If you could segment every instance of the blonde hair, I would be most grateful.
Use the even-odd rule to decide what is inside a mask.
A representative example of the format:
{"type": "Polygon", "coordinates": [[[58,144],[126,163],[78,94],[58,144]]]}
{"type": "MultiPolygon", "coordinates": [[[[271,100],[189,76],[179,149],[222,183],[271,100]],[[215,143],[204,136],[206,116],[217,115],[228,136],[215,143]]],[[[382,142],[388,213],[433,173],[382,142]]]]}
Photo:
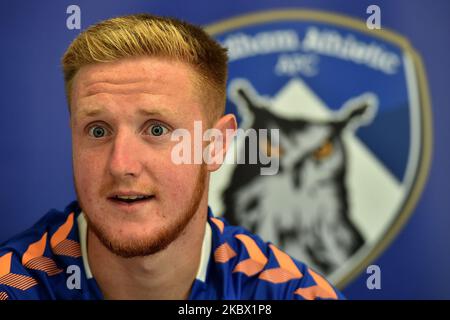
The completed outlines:
{"type": "Polygon", "coordinates": [[[226,49],[213,39],[201,28],[174,18],[161,17],[148,14],[134,14],[105,20],[91,26],[79,35],[71,44],[63,56],[62,61],[66,94],[70,110],[72,82],[78,70],[82,67],[89,64],[110,62],[129,57],[144,56],[157,56],[171,58],[191,65],[199,76],[197,86],[204,97],[209,108],[206,112],[207,118],[214,121],[224,114],[225,107],[227,70],[227,56],[226,49]]]}

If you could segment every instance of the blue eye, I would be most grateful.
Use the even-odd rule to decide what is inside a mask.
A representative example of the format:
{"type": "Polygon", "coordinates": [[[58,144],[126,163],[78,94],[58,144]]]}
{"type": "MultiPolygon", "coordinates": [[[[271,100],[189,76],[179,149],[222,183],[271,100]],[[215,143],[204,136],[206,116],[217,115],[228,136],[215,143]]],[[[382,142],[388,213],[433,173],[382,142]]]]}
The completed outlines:
{"type": "Polygon", "coordinates": [[[106,129],[100,126],[94,126],[89,129],[89,135],[90,135],[96,138],[101,138],[105,136],[106,136],[107,132],[106,129]]]}
{"type": "Polygon", "coordinates": [[[167,134],[168,130],[166,127],[160,124],[154,124],[149,127],[149,131],[151,135],[156,136],[161,136],[165,134],[167,134]]]}

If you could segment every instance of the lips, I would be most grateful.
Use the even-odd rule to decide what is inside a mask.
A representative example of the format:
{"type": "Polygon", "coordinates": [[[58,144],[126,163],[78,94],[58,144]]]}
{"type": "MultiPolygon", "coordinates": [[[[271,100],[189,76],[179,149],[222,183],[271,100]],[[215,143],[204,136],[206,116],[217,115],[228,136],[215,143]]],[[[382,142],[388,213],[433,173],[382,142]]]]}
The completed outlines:
{"type": "Polygon", "coordinates": [[[115,203],[120,204],[124,204],[129,205],[133,204],[144,203],[149,201],[154,198],[154,195],[149,194],[145,194],[137,192],[116,192],[109,196],[108,199],[115,203]]]}
{"type": "Polygon", "coordinates": [[[129,203],[136,202],[147,200],[153,197],[154,196],[148,195],[142,195],[124,196],[118,196],[120,195],[109,198],[113,200],[129,203]]]}

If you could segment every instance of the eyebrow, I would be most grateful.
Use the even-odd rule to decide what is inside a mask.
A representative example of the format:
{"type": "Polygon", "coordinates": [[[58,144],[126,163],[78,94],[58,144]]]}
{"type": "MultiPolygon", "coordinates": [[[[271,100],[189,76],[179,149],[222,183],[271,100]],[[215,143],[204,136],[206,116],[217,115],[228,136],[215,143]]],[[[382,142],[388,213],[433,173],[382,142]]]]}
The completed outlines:
{"type": "MultiPolygon", "coordinates": [[[[98,108],[91,108],[87,109],[83,109],[77,112],[78,115],[84,117],[94,117],[99,115],[105,112],[104,109],[98,108]]],[[[149,110],[141,108],[137,110],[139,114],[145,116],[161,116],[164,115],[160,112],[156,110],[149,110]]]]}
{"type": "Polygon", "coordinates": [[[94,117],[104,112],[103,111],[102,109],[101,109],[96,108],[92,109],[83,109],[77,112],[78,115],[88,117],[94,117]]]}
{"type": "Polygon", "coordinates": [[[160,112],[156,110],[152,110],[142,109],[142,108],[138,110],[138,112],[140,115],[147,116],[161,116],[164,115],[160,112]]]}

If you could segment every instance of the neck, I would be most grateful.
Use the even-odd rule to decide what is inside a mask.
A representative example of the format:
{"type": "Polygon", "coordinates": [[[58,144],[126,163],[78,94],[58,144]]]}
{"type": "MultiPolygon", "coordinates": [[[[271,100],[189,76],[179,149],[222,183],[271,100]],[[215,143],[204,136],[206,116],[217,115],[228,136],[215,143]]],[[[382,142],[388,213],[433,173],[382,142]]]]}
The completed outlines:
{"type": "Polygon", "coordinates": [[[165,249],[155,254],[143,257],[125,258],[116,255],[107,249],[90,229],[88,229],[87,240],[89,263],[92,273],[100,287],[105,299],[184,299],[188,298],[200,264],[201,252],[207,217],[207,205],[200,205],[198,210],[179,237],[175,240],[165,249]]]}

